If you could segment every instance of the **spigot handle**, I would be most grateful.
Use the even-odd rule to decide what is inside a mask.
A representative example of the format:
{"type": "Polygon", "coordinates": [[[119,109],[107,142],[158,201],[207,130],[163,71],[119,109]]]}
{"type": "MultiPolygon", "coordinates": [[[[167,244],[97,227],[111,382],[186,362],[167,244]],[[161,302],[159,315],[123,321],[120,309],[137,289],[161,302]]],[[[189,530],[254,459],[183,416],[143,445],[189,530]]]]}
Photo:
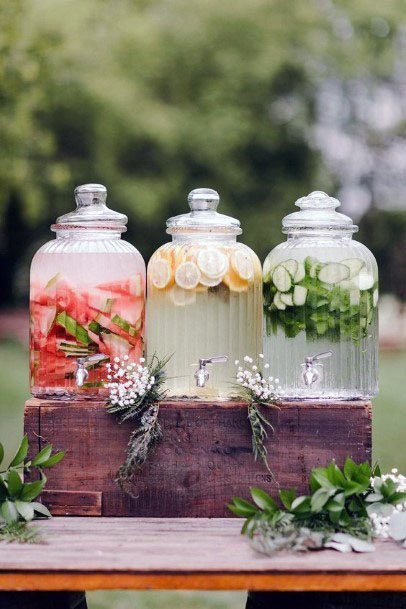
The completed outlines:
{"type": "Polygon", "coordinates": [[[328,358],[329,357],[333,355],[333,351],[329,350],[328,351],[320,353],[312,357],[313,361],[317,361],[320,359],[328,358]]]}
{"type": "Polygon", "coordinates": [[[89,364],[97,363],[104,360],[105,359],[107,359],[107,356],[103,354],[99,353],[92,355],[82,358],[78,358],[78,360],[77,361],[84,365],[89,364]]]}
{"type": "Polygon", "coordinates": [[[225,356],[215,356],[208,358],[203,358],[199,359],[199,365],[204,366],[208,364],[215,363],[226,363],[228,360],[228,356],[223,355],[225,356]]]}

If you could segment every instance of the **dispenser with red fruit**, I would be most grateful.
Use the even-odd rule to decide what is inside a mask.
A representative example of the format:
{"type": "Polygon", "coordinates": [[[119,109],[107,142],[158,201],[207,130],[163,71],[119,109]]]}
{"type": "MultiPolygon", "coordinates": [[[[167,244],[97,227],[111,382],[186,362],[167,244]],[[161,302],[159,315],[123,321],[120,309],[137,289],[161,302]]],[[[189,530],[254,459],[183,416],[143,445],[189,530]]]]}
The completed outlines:
{"type": "Polygon", "coordinates": [[[145,280],[145,264],[141,255],[132,245],[120,238],[126,230],[127,217],[106,207],[107,190],[103,185],[87,184],[75,188],[76,210],[60,217],[51,228],[56,234],[56,238],[43,245],[35,255],[31,267],[30,292],[30,380],[31,392],[35,397],[55,399],[79,398],[96,399],[105,395],[106,363],[117,357],[135,362],[143,355],[144,341],[145,280]]]}

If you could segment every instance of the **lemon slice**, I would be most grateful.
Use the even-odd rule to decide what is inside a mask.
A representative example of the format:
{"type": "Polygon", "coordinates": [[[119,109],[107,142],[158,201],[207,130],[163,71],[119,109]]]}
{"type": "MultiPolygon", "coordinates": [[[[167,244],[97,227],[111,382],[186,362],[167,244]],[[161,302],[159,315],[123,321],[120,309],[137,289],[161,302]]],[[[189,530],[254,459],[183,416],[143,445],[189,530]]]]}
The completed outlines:
{"type": "Polygon", "coordinates": [[[173,303],[177,306],[186,306],[195,303],[196,299],[196,292],[191,290],[186,290],[174,284],[170,291],[170,296],[173,303]]]}
{"type": "Polygon", "coordinates": [[[246,252],[238,250],[232,254],[231,259],[231,264],[234,271],[238,274],[241,279],[248,281],[252,279],[254,275],[254,265],[250,255],[246,252]]]}
{"type": "Polygon", "coordinates": [[[150,271],[150,275],[152,282],[155,287],[159,289],[163,289],[169,285],[172,275],[172,271],[170,263],[166,260],[159,257],[152,261],[150,271]]]}
{"type": "Polygon", "coordinates": [[[178,286],[186,290],[192,290],[196,288],[200,281],[201,277],[201,273],[197,265],[194,262],[188,261],[180,264],[175,272],[175,281],[178,286]]]}
{"type": "Polygon", "coordinates": [[[201,274],[200,283],[201,285],[209,287],[214,287],[218,285],[222,282],[222,276],[213,278],[212,278],[205,276],[207,275],[201,274]]]}
{"type": "Polygon", "coordinates": [[[228,259],[226,255],[218,249],[211,247],[212,248],[201,249],[197,256],[197,265],[204,276],[210,279],[217,279],[225,275],[228,269],[228,259]]]}

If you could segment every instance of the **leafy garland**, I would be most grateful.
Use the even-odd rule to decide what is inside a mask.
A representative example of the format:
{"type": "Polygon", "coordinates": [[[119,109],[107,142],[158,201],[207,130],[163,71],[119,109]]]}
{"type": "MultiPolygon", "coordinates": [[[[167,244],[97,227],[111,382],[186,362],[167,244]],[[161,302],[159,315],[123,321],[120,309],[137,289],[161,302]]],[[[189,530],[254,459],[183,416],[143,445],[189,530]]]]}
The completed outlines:
{"type": "Polygon", "coordinates": [[[255,549],[266,554],[271,554],[279,550],[286,549],[301,551],[312,549],[331,548],[342,551],[372,551],[375,547],[370,543],[374,536],[382,535],[382,531],[376,526],[377,514],[389,514],[394,522],[392,528],[388,518],[388,534],[393,530],[392,536],[400,542],[406,539],[406,489],[405,478],[392,475],[382,475],[378,466],[373,468],[366,462],[358,465],[348,457],[342,470],[333,462],[326,467],[320,467],[312,469],[309,481],[310,495],[297,496],[295,490],[279,490],[280,505],[264,491],[258,488],[250,488],[253,503],[236,497],[228,507],[235,515],[246,518],[241,532],[251,539],[255,549]]]}
{"type": "MultiPolygon", "coordinates": [[[[52,517],[45,505],[34,500],[40,495],[46,483],[46,477],[43,470],[54,466],[63,459],[65,452],[62,451],[52,454],[52,445],[48,444],[31,459],[27,459],[29,445],[27,436],[24,436],[14,457],[7,468],[0,472],[0,540],[11,541],[18,541],[22,543],[36,543],[42,539],[37,527],[30,527],[26,524],[35,519],[52,517]],[[31,482],[23,482],[22,475],[30,472],[35,469],[40,475],[40,479],[31,482]]],[[[0,466],[4,458],[4,447],[0,442],[0,466]]]]}
{"type": "Polygon", "coordinates": [[[131,487],[136,472],[144,463],[162,437],[162,430],[158,419],[159,411],[159,402],[166,397],[166,392],[163,388],[166,378],[165,368],[169,358],[160,360],[155,354],[148,365],[144,365],[146,359],[140,358],[138,363],[129,363],[127,355],[121,360],[117,357],[112,364],[106,364],[108,372],[106,385],[109,390],[109,401],[107,405],[107,411],[116,415],[120,424],[129,420],[134,420],[136,427],[130,436],[125,460],[117,472],[115,480],[121,489],[134,498],[131,487]]]}
{"type": "Polygon", "coordinates": [[[273,475],[268,462],[268,452],[265,445],[265,441],[268,435],[267,426],[274,434],[274,429],[271,423],[261,411],[260,407],[269,407],[278,408],[277,404],[279,397],[282,393],[279,387],[279,380],[269,375],[264,371],[269,369],[269,364],[263,362],[264,354],[259,354],[258,359],[255,363],[253,358],[248,355],[244,356],[244,362],[251,366],[245,370],[238,360],[234,363],[237,367],[236,380],[236,390],[237,396],[248,403],[248,420],[250,425],[252,438],[252,450],[255,460],[261,459],[268,471],[273,475]]]}

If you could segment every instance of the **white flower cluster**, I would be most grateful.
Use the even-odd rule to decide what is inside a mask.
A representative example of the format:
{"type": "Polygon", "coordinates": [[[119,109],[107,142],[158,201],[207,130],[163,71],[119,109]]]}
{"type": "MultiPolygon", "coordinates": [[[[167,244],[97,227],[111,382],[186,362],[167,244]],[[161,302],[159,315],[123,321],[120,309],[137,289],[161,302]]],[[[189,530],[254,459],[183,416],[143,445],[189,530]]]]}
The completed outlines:
{"type": "Polygon", "coordinates": [[[155,377],[151,375],[149,369],[145,364],[145,358],[140,358],[138,364],[134,363],[128,363],[128,356],[124,356],[121,361],[117,356],[112,363],[105,364],[108,372],[106,386],[109,390],[110,405],[116,405],[121,407],[130,406],[137,402],[151,389],[155,382],[155,377]]]}
{"type": "MultiPolygon", "coordinates": [[[[392,507],[394,511],[406,511],[406,500],[394,506],[388,506],[388,509],[387,513],[379,513],[373,512],[369,514],[370,519],[372,523],[375,534],[379,537],[384,538],[390,537],[390,532],[389,532],[392,513],[390,513],[392,507]]],[[[395,483],[398,492],[402,492],[406,491],[406,476],[398,474],[398,469],[392,469],[390,474],[382,474],[379,478],[383,481],[390,479],[395,483]]],[[[377,478],[371,478],[371,486],[375,488],[375,482],[377,478]]]]}
{"type": "MultiPolygon", "coordinates": [[[[234,361],[237,368],[236,379],[238,384],[250,391],[255,400],[267,402],[268,401],[283,393],[279,386],[279,379],[272,376],[266,377],[261,370],[261,366],[259,362],[255,363],[252,357],[246,355],[244,358],[244,362],[251,365],[251,367],[244,369],[238,360],[234,361]]],[[[269,369],[269,363],[264,363],[263,368],[264,370],[269,369]]],[[[259,353],[259,360],[264,360],[264,355],[259,353]]]]}

